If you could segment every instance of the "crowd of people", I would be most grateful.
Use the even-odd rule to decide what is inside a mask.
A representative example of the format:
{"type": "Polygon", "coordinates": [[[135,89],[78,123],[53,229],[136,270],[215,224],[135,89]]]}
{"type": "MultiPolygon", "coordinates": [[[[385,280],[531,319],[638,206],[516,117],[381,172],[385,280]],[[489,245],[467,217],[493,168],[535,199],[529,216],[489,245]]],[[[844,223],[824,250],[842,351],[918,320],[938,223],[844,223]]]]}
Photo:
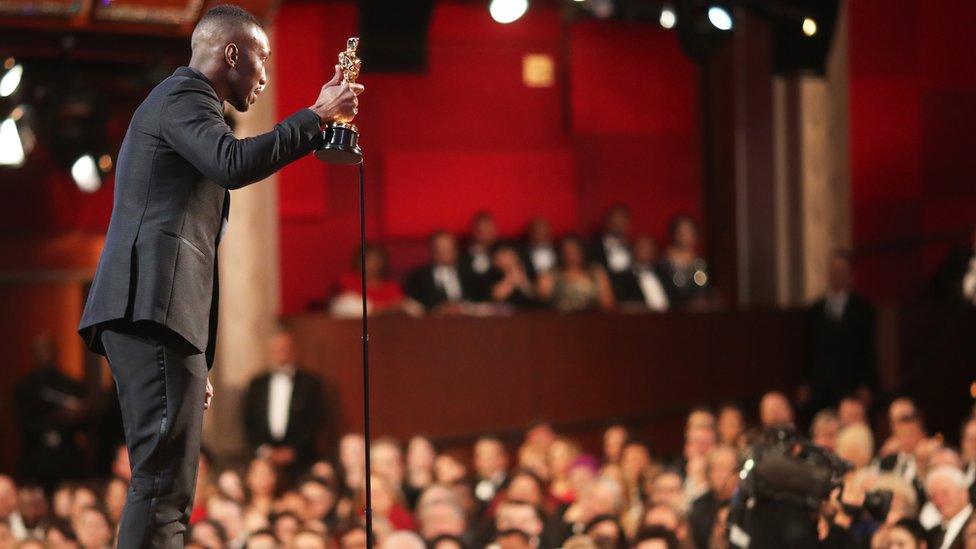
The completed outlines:
{"type": "MultiPolygon", "coordinates": [[[[755,427],[748,426],[749,413],[734,404],[693,409],[686,417],[683,448],[678,456],[664,456],[620,423],[606,427],[599,452],[587,452],[577,440],[543,422],[532,424],[514,446],[497,437],[481,436],[469,451],[439,451],[430,439],[417,435],[402,443],[390,438],[375,439],[371,449],[372,520],[376,546],[382,549],[551,548],[723,549],[736,546],[728,511],[741,496],[740,471],[750,454],[750,442],[765,428],[793,426],[796,422],[792,403],[783,393],[769,392],[760,400],[755,427]]],[[[886,426],[873,430],[865,403],[852,395],[813,416],[808,433],[813,443],[832,452],[850,465],[841,485],[810,516],[818,529],[820,547],[976,549],[976,415],[963,421],[958,449],[941,436],[927,434],[923,414],[910,398],[897,398],[889,403],[886,426]],[[878,489],[892,493],[890,508],[880,517],[865,509],[865,495],[878,489]]],[[[365,441],[361,434],[345,434],[329,460],[313,453],[300,457],[301,468],[289,467],[290,457],[261,448],[243,469],[219,467],[207,451],[202,454],[187,546],[196,549],[250,548],[347,549],[366,547],[364,507],[365,441]]],[[[35,483],[0,476],[0,548],[110,548],[128,487],[129,464],[124,446],[119,446],[107,481],[58,483],[49,493],[35,483]]]]}
{"type": "MultiPolygon", "coordinates": [[[[660,311],[684,308],[708,299],[710,285],[707,265],[700,254],[698,230],[692,218],[685,215],[674,217],[669,226],[669,244],[661,255],[654,239],[647,235],[632,235],[629,209],[619,204],[608,211],[602,232],[589,240],[572,233],[555,240],[548,220],[533,218],[522,241],[499,240],[493,216],[487,212],[476,213],[462,250],[456,236],[446,231],[435,232],[429,239],[429,262],[409,271],[402,285],[391,276],[386,249],[376,245],[367,245],[366,252],[367,299],[370,314],[395,311],[418,315],[426,312],[444,314],[489,311],[494,307],[523,309],[549,308],[564,312],[624,309],[660,311]]],[[[352,270],[341,277],[330,305],[330,311],[337,316],[361,315],[361,273],[358,252],[352,270]]]]}

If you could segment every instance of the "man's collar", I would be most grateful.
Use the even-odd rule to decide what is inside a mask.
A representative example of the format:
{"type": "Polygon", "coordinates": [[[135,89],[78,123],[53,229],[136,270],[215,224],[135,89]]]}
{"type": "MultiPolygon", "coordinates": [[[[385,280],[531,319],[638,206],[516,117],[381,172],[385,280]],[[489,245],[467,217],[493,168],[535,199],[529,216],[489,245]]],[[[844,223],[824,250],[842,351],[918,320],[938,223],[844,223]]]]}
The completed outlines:
{"type": "Polygon", "coordinates": [[[271,370],[271,375],[280,374],[284,374],[290,377],[295,375],[296,369],[295,365],[291,363],[279,366],[273,366],[271,370]]]}
{"type": "Polygon", "coordinates": [[[201,80],[207,84],[213,89],[216,95],[216,90],[211,80],[200,71],[192,67],[186,66],[181,66],[174,71],[174,75],[189,77],[201,80]]]}

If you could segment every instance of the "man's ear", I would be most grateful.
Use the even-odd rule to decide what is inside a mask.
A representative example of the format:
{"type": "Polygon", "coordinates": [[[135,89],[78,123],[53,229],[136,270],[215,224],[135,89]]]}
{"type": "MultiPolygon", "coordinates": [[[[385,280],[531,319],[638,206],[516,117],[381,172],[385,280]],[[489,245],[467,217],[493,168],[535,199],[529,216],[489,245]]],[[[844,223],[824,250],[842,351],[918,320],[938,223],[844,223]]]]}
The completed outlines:
{"type": "Polygon", "coordinates": [[[231,68],[235,67],[238,60],[238,48],[236,44],[230,43],[225,46],[224,55],[225,61],[231,68]]]}

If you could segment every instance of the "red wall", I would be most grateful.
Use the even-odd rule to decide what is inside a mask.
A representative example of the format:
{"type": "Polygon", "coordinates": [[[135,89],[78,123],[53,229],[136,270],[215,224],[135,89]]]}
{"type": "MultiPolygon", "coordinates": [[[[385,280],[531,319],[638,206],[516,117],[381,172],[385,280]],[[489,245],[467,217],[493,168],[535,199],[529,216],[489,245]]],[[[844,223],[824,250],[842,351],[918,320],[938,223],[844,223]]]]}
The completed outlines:
{"type": "Polygon", "coordinates": [[[972,131],[976,124],[976,58],[973,54],[972,24],[976,21],[976,3],[959,1],[945,2],[899,1],[897,7],[883,0],[850,1],[850,101],[852,188],[855,250],[861,250],[856,267],[861,287],[878,299],[892,299],[919,293],[952,243],[965,240],[976,223],[976,193],[972,131]]]}
{"type": "MultiPolygon", "coordinates": [[[[564,29],[560,10],[534,6],[524,18],[510,26],[493,23],[483,5],[440,2],[435,7],[429,34],[428,69],[422,74],[372,74],[366,62],[361,80],[366,86],[357,123],[366,155],[369,235],[391,246],[395,268],[401,270],[423,259],[423,237],[438,227],[463,232],[472,214],[484,208],[494,212],[503,235],[516,236],[532,215],[547,215],[557,231],[590,231],[610,203],[621,201],[631,205],[636,229],[662,238],[668,217],[680,212],[700,213],[700,148],[696,67],[680,52],[675,34],[653,25],[585,21],[564,29]],[[556,59],[555,86],[530,89],[522,84],[522,55],[542,52],[556,59]]],[[[329,284],[347,267],[358,240],[358,198],[354,168],[326,168],[309,157],[282,171],[280,193],[283,313],[295,313],[326,294],[329,284]]],[[[281,7],[275,38],[278,106],[281,116],[308,105],[319,85],[331,76],[336,54],[358,29],[354,3],[289,2],[281,7]]]]}

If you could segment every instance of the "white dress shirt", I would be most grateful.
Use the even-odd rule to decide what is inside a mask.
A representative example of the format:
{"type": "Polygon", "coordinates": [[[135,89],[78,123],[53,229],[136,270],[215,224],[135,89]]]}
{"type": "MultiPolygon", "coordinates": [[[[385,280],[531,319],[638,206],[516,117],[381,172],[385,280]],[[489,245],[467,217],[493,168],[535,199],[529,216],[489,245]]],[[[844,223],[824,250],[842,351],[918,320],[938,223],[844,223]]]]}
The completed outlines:
{"type": "Polygon", "coordinates": [[[849,296],[849,292],[845,291],[841,291],[839,292],[828,292],[825,297],[825,311],[828,318],[836,322],[839,322],[843,316],[849,296]]]}
{"type": "Polygon", "coordinates": [[[280,440],[284,438],[287,431],[294,385],[294,376],[295,370],[294,366],[289,364],[282,367],[271,373],[269,385],[268,404],[268,421],[269,431],[273,438],[280,440]]]}
{"type": "Polygon", "coordinates": [[[649,309],[658,312],[663,312],[668,310],[669,306],[668,298],[659,279],[652,269],[647,267],[637,269],[637,276],[639,285],[643,294],[645,303],[649,309]]]}
{"type": "Polygon", "coordinates": [[[556,253],[552,246],[547,244],[533,246],[530,251],[530,260],[536,273],[544,273],[548,272],[554,268],[556,263],[556,253]]]}
{"type": "Polygon", "coordinates": [[[433,268],[433,273],[435,284],[444,291],[447,297],[451,301],[458,301],[462,299],[462,292],[457,270],[454,266],[448,265],[438,265],[433,268]]]}
{"type": "Polygon", "coordinates": [[[603,244],[607,261],[608,270],[613,273],[617,273],[625,271],[631,267],[632,261],[631,252],[619,238],[611,235],[606,235],[603,239],[603,244]]]}
{"type": "Polygon", "coordinates": [[[962,534],[961,531],[966,524],[973,511],[973,507],[971,503],[944,524],[945,532],[942,544],[938,549],[948,549],[957,536],[962,534]]]}

